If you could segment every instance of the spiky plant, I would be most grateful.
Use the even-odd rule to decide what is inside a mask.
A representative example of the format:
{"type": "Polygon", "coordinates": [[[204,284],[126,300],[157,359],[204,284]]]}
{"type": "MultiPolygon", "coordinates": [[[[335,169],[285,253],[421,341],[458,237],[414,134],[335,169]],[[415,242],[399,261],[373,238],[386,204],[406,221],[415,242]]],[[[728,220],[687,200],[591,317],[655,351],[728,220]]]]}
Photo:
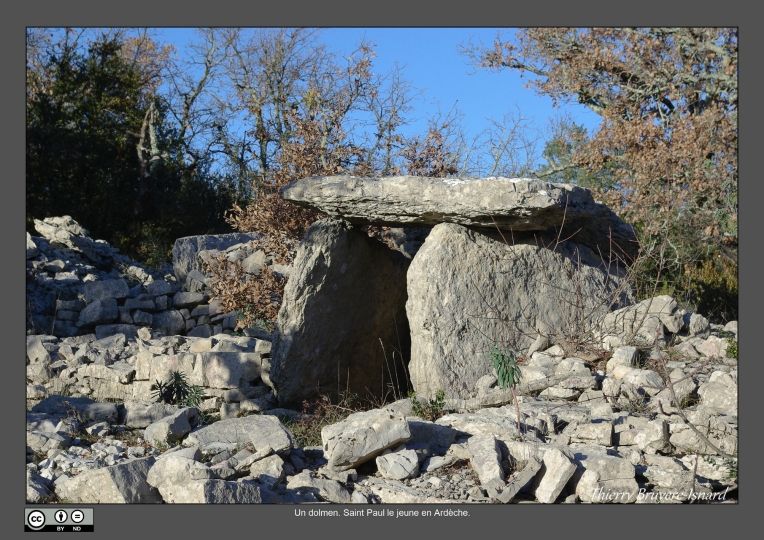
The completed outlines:
{"type": "Polygon", "coordinates": [[[204,398],[203,388],[189,383],[185,374],[179,371],[171,371],[168,379],[164,382],[158,380],[151,386],[152,396],[157,402],[162,402],[175,405],[179,405],[187,407],[198,406],[204,398]]]}

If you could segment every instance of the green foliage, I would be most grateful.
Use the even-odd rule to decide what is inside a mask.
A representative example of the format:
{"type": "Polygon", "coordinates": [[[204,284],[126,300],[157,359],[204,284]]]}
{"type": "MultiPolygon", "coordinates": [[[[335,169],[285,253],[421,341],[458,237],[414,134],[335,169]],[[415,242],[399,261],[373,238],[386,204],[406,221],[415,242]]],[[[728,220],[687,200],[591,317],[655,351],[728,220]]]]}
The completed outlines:
{"type": "Polygon", "coordinates": [[[569,183],[591,189],[604,190],[614,188],[615,179],[610,166],[605,165],[599,170],[595,171],[579,165],[575,160],[576,153],[581,151],[590,140],[586,127],[566,119],[555,123],[552,136],[546,143],[542,153],[545,163],[542,167],[541,173],[545,179],[554,182],[569,183]]]}
{"type": "Polygon", "coordinates": [[[166,381],[161,381],[157,380],[151,387],[152,396],[156,401],[184,407],[198,407],[204,399],[204,391],[202,387],[189,384],[187,379],[184,373],[177,371],[172,371],[166,381]]]}
{"type": "Polygon", "coordinates": [[[412,407],[414,415],[430,421],[434,421],[444,415],[445,411],[445,392],[441,389],[436,392],[434,397],[427,400],[419,400],[416,396],[415,392],[412,392],[408,395],[412,403],[412,407]]]}
{"type": "Polygon", "coordinates": [[[497,346],[491,352],[491,361],[497,375],[499,385],[502,389],[511,388],[516,388],[521,380],[521,374],[517,360],[517,355],[512,351],[502,352],[497,346]]]}
{"type": "Polygon", "coordinates": [[[131,62],[124,52],[124,40],[104,36],[92,42],[86,49],[73,43],[65,43],[49,52],[45,64],[39,68],[46,82],[41,89],[30,88],[27,93],[26,161],[28,229],[33,231],[33,219],[70,214],[96,237],[107,240],[129,255],[154,264],[166,261],[173,241],[179,236],[229,230],[222,215],[231,202],[225,188],[212,177],[204,161],[191,166],[183,161],[180,141],[169,120],[168,107],[151,83],[140,63],[131,62]],[[159,155],[139,157],[141,148],[149,145],[146,121],[152,117],[152,145],[159,155]]]}
{"type": "Polygon", "coordinates": [[[731,358],[738,359],[738,340],[729,339],[728,342],[727,353],[727,357],[731,358]]]}

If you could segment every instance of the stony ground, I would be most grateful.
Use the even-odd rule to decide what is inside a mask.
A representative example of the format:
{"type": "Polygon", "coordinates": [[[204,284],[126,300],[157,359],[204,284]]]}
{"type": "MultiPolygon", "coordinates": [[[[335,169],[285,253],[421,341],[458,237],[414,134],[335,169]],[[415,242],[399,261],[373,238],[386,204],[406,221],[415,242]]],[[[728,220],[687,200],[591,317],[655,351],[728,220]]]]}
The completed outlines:
{"type": "MultiPolygon", "coordinates": [[[[490,363],[478,357],[483,335],[467,332],[466,315],[485,308],[460,276],[475,278],[476,261],[492,271],[480,278],[494,284],[494,275],[516,275],[505,288],[532,281],[548,258],[561,275],[568,264],[545,247],[507,246],[455,224],[437,224],[426,238],[384,249],[366,234],[338,221],[316,222],[291,267],[278,270],[291,275],[277,323],[282,330],[294,322],[290,339],[275,339],[263,328],[234,332],[235,313],[224,313],[207,297],[198,264],[204,253],[217,253],[243,261],[253,274],[269,259],[236,236],[179,239],[175,275],[148,272],[101,241],[93,241],[72,218],[50,218],[36,223],[41,237],[27,236],[27,487],[28,502],[137,503],[413,503],[436,502],[485,503],[638,503],[731,502],[737,499],[737,323],[713,325],[700,314],[684,311],[672,297],[660,296],[602,314],[576,342],[540,333],[519,351],[520,381],[512,388],[501,388],[490,363]],[[386,359],[376,348],[380,334],[402,312],[409,319],[412,342],[411,381],[418,395],[362,407],[356,401],[286,409],[278,403],[299,403],[316,389],[303,383],[308,372],[332,381],[338,354],[353,355],[355,350],[375,350],[375,363],[386,359]],[[469,267],[451,272],[451,278],[433,279],[428,255],[445,253],[460,244],[471,257],[448,257],[469,267]],[[369,277],[390,257],[400,265],[397,284],[379,275],[378,287],[369,287],[369,277]],[[341,305],[348,327],[337,329],[333,317],[307,317],[341,305]],[[507,274],[505,251],[532,254],[515,261],[507,274]],[[373,325],[353,308],[361,305],[379,315],[373,325]],[[431,322],[449,319],[436,336],[431,322]],[[436,344],[458,345],[433,355],[436,344]],[[382,311],[379,298],[397,299],[382,311]],[[457,298],[446,307],[441,297],[457,298]]],[[[518,292],[537,301],[537,312],[553,321],[560,312],[558,298],[542,286],[532,295],[528,287],[518,292]]],[[[613,278],[600,271],[569,268],[575,274],[613,278]]],[[[376,374],[372,360],[353,369],[376,374]]],[[[589,279],[592,295],[600,285],[589,279]]]]}
{"type": "MultiPolygon", "coordinates": [[[[144,400],[97,401],[86,397],[54,395],[56,377],[77,378],[97,364],[111,370],[115,364],[102,364],[95,336],[72,338],[30,337],[28,355],[38,364],[77,366],[55,370],[49,381],[29,387],[27,425],[28,501],[115,502],[461,502],[476,503],[543,502],[682,502],[737,498],[737,392],[736,325],[717,326],[685,316],[670,345],[648,351],[628,345],[618,346],[597,362],[565,356],[559,346],[533,353],[521,367],[526,387],[519,387],[520,430],[511,396],[491,376],[479,380],[472,399],[445,399],[432,421],[416,416],[411,398],[400,400],[379,409],[357,412],[321,430],[322,447],[300,447],[287,426],[315,421],[300,411],[278,408],[264,385],[247,397],[240,391],[220,391],[218,396],[207,396],[200,407],[181,407],[144,400]],[[89,353],[68,355],[73,339],[89,353]]],[[[165,350],[170,343],[178,349],[224,348],[239,341],[264,342],[255,338],[222,335],[209,338],[163,336],[138,343],[121,339],[128,367],[139,361],[135,349],[165,350]]]]}

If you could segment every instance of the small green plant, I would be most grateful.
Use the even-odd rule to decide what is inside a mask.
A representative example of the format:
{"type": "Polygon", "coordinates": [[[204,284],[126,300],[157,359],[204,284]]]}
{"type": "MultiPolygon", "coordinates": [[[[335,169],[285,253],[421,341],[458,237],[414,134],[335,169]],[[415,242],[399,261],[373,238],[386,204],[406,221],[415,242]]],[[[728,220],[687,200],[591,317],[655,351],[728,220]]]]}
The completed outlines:
{"type": "Polygon", "coordinates": [[[522,436],[523,431],[520,410],[516,392],[516,388],[519,384],[521,380],[521,373],[518,361],[518,355],[512,351],[503,351],[495,346],[491,352],[491,362],[495,370],[500,388],[505,389],[509,388],[511,392],[516,411],[516,421],[518,430],[522,436]]]}
{"type": "Polygon", "coordinates": [[[738,340],[728,339],[728,345],[726,355],[730,358],[738,359],[738,340]]]}
{"type": "Polygon", "coordinates": [[[513,351],[504,352],[495,347],[491,353],[492,364],[496,372],[500,388],[504,389],[509,388],[514,389],[520,382],[521,378],[521,374],[517,360],[517,356],[513,351]]]}
{"type": "Polygon", "coordinates": [[[409,394],[412,404],[412,409],[415,416],[418,416],[429,421],[434,421],[444,415],[445,409],[445,391],[441,389],[436,392],[435,397],[428,400],[419,400],[413,391],[409,394]]]}
{"type": "Polygon", "coordinates": [[[152,397],[158,402],[187,407],[195,407],[199,406],[204,398],[204,391],[202,387],[190,384],[187,379],[185,374],[179,371],[171,371],[168,379],[164,382],[157,380],[151,387],[152,397]]]}

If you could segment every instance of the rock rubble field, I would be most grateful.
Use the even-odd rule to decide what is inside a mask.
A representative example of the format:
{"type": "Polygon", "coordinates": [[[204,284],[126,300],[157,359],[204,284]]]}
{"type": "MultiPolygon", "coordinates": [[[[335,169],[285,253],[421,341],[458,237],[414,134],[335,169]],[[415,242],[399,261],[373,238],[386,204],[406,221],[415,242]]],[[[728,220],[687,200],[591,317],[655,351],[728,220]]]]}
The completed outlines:
{"type": "Polygon", "coordinates": [[[150,271],[90,234],[67,215],[35,221],[36,235],[27,234],[26,441],[27,502],[36,503],[634,503],[735,502],[737,498],[738,398],[737,321],[713,324],[701,314],[685,310],[669,295],[637,300],[628,285],[628,270],[638,248],[632,229],[582,188],[527,179],[446,179],[329,177],[298,180],[283,190],[282,197],[329,214],[310,227],[290,267],[274,265],[272,256],[256,248],[257,233],[181,238],[175,243],[173,267],[150,271]],[[226,312],[209,296],[204,260],[222,253],[256,275],[266,264],[288,278],[275,327],[236,330],[236,312],[226,312]],[[513,351],[520,380],[510,387],[500,379],[491,358],[498,351],[513,351]],[[364,397],[367,407],[342,407],[348,394],[364,397]],[[365,224],[385,226],[382,239],[366,233],[365,224]]]}

